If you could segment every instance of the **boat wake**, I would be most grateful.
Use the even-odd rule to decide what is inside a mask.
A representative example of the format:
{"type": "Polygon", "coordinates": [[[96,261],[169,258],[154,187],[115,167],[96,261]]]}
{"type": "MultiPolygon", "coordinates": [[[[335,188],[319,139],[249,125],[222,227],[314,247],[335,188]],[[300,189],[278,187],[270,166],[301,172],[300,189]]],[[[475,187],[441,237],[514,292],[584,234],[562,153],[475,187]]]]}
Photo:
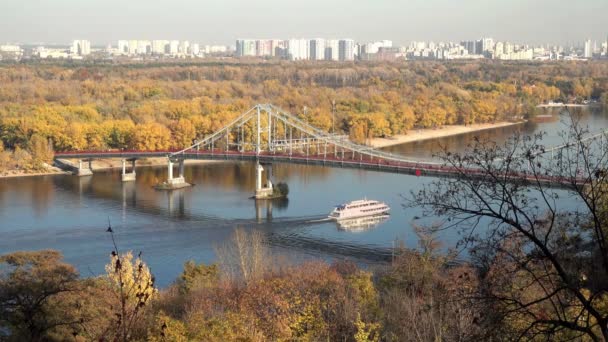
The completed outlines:
{"type": "Polygon", "coordinates": [[[334,221],[333,219],[326,217],[325,218],[310,220],[305,223],[321,223],[334,221]]]}

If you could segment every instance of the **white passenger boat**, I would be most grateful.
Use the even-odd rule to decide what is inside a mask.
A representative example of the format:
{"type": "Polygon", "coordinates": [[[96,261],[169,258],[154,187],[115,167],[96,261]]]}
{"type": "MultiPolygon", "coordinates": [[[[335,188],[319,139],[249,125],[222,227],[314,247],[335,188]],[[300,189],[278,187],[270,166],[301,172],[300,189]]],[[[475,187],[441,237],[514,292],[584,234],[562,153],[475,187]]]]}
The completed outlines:
{"type": "Polygon", "coordinates": [[[387,204],[378,201],[365,199],[363,200],[359,200],[339,205],[331,212],[328,218],[336,220],[350,219],[362,217],[380,215],[389,213],[390,208],[387,204]]]}

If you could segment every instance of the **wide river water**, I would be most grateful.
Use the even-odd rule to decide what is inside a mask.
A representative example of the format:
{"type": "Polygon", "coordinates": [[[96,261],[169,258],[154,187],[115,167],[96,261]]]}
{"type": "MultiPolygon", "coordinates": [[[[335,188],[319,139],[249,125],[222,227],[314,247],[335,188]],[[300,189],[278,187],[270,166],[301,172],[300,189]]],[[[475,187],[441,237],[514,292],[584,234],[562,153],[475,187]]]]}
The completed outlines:
{"type": "MultiPolygon", "coordinates": [[[[120,251],[142,251],[161,287],[170,284],[181,272],[183,263],[190,259],[207,263],[216,261],[215,248],[226,243],[235,228],[258,229],[265,233],[271,250],[296,258],[349,258],[366,263],[387,260],[397,240],[409,247],[416,247],[417,239],[411,223],[421,215],[418,209],[403,209],[404,198],[434,178],[315,166],[279,164],[273,166],[274,180],[288,183],[290,190],[289,201],[256,201],[249,199],[254,188],[254,165],[250,163],[222,163],[187,165],[185,174],[188,182],[195,183],[193,187],[171,192],[156,191],[151,187],[166,176],[166,168],[137,168],[137,181],[121,184],[119,170],[96,173],[92,176],[80,178],[64,175],[0,179],[0,255],[19,250],[57,249],[63,253],[67,261],[76,265],[83,276],[101,274],[112,247],[111,237],[106,231],[109,219],[113,227],[120,251]],[[335,205],[364,197],[385,201],[392,208],[390,217],[376,223],[357,221],[341,226],[333,222],[321,221],[335,205]]],[[[565,129],[568,115],[556,115],[538,122],[390,147],[385,150],[419,159],[431,159],[442,145],[454,151],[462,151],[475,135],[503,142],[517,130],[529,134],[541,131],[547,131],[546,146],[560,143],[558,132],[565,129]]],[[[582,120],[593,132],[608,128],[608,114],[598,110],[577,110],[582,120]]],[[[452,246],[459,238],[457,234],[447,231],[440,236],[445,246],[452,246]]]]}

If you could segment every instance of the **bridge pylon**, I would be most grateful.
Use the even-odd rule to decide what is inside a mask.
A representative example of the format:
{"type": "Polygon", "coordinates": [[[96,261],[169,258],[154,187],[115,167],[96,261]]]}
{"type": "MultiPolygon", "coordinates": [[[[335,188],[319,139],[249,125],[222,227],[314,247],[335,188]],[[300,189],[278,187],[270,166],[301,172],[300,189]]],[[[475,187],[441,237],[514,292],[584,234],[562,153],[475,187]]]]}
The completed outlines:
{"type": "Polygon", "coordinates": [[[184,172],[184,163],[185,161],[182,157],[174,161],[171,157],[167,157],[167,180],[155,186],[156,190],[172,190],[179,189],[191,186],[191,184],[185,181],[184,172]],[[179,175],[176,177],[174,177],[174,165],[177,161],[178,165],[179,175]]]}
{"type": "Polygon", "coordinates": [[[136,179],[135,163],[136,159],[131,159],[131,172],[128,173],[126,168],[126,164],[127,160],[126,159],[122,159],[122,171],[121,178],[122,182],[126,182],[135,181],[136,179]]]}
{"type": "Polygon", "coordinates": [[[256,164],[256,180],[255,199],[265,199],[272,198],[274,194],[274,188],[271,180],[272,176],[272,164],[265,164],[266,170],[262,165],[257,159],[256,164]],[[262,174],[265,169],[266,173],[266,184],[263,184],[262,179],[262,174]]]}
{"type": "Polygon", "coordinates": [[[88,168],[83,167],[83,161],[81,160],[78,161],[78,167],[74,172],[74,174],[80,177],[89,176],[93,175],[92,168],[92,159],[88,159],[88,168]]]}

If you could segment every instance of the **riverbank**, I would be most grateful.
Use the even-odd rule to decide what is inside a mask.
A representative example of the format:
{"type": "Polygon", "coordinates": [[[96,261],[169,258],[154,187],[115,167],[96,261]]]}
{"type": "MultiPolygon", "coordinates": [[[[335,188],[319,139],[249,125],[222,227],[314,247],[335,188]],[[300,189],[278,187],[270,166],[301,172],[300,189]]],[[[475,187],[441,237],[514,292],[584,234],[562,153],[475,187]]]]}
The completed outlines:
{"type": "Polygon", "coordinates": [[[540,108],[576,108],[578,107],[583,108],[588,107],[591,105],[585,104],[570,104],[556,103],[553,103],[549,104],[540,104],[535,107],[540,108]]]}
{"type": "Polygon", "coordinates": [[[0,179],[7,178],[30,177],[38,176],[55,175],[60,175],[71,174],[70,172],[64,171],[58,168],[53,167],[47,171],[43,172],[34,172],[30,173],[19,170],[8,170],[0,173],[0,179]]]}
{"type": "MultiPolygon", "coordinates": [[[[0,179],[5,178],[32,177],[36,176],[59,175],[69,175],[73,173],[63,170],[55,166],[49,166],[47,171],[29,173],[22,170],[7,170],[3,172],[0,172],[0,179]]],[[[105,158],[107,159],[92,160],[92,171],[99,171],[117,169],[122,169],[122,159],[105,158]]],[[[158,167],[167,165],[167,159],[163,157],[161,158],[150,158],[137,160],[136,167],[158,167]]],[[[185,165],[204,164],[224,162],[220,160],[186,160],[185,165]]],[[[62,159],[69,162],[73,165],[78,165],[78,159],[62,159]]],[[[129,171],[130,170],[131,164],[130,161],[127,165],[129,171]]]]}
{"type": "Polygon", "coordinates": [[[491,123],[467,125],[452,125],[434,129],[423,129],[413,130],[404,135],[398,135],[388,138],[372,138],[368,143],[368,145],[375,148],[379,148],[408,143],[457,135],[474,132],[487,130],[516,125],[523,123],[523,121],[517,122],[507,122],[491,123]]]}

